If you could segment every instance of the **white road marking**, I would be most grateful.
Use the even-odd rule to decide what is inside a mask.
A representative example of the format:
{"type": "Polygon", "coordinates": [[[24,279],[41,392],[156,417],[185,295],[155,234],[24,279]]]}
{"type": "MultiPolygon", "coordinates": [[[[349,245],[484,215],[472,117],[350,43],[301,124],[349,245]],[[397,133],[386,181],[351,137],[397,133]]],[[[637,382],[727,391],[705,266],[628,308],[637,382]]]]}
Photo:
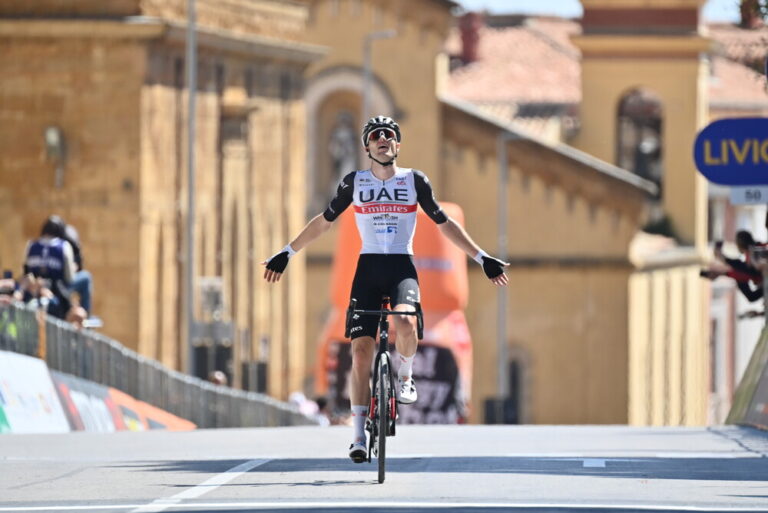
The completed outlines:
{"type": "MultiPolygon", "coordinates": [[[[362,505],[357,501],[319,501],[295,502],[291,501],[273,502],[229,502],[207,503],[163,504],[164,509],[191,508],[221,508],[230,511],[236,509],[251,510],[274,509],[309,509],[316,510],[385,508],[394,509],[464,509],[468,508],[487,509],[555,509],[597,511],[605,510],[658,511],[687,512],[717,512],[740,513],[765,512],[765,508],[759,507],[694,506],[674,504],[643,505],[639,504],[573,503],[541,503],[457,502],[429,502],[365,501],[362,505]]],[[[122,510],[130,508],[143,507],[139,505],[89,505],[24,507],[0,507],[0,512],[72,511],[107,510],[122,510]]]]}
{"type": "Polygon", "coordinates": [[[170,508],[178,506],[181,501],[185,500],[198,498],[207,493],[223,485],[245,473],[272,460],[268,459],[254,459],[234,467],[220,474],[214,476],[200,484],[179,493],[171,497],[157,500],[151,503],[132,510],[131,513],[158,513],[170,508]]]}
{"type": "MultiPolygon", "coordinates": [[[[610,461],[625,461],[640,462],[658,458],[667,459],[752,459],[764,457],[759,453],[752,453],[744,451],[736,452],[686,452],[668,451],[664,452],[652,451],[629,451],[617,452],[607,451],[603,452],[598,451],[587,454],[578,452],[548,453],[506,453],[493,455],[485,454],[472,456],[473,459],[482,459],[487,458],[532,459],[546,461],[558,460],[567,461],[577,461],[591,459],[600,459],[610,461]]],[[[411,454],[387,454],[387,459],[428,459],[467,458],[466,456],[450,454],[424,454],[415,453],[411,454]]],[[[291,457],[284,457],[278,459],[291,459],[291,457]]]]}

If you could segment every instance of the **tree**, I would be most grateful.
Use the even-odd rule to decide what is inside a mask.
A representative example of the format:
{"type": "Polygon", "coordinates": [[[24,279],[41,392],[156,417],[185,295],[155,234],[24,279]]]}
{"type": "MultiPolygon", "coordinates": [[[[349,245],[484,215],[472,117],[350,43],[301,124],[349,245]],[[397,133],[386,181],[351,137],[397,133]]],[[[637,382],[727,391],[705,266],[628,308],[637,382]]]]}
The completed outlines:
{"type": "Polygon", "coordinates": [[[754,28],[753,23],[758,21],[759,18],[768,19],[768,0],[740,0],[740,7],[742,24],[749,26],[746,28],[754,28]]]}
{"type": "Polygon", "coordinates": [[[768,0],[759,0],[758,3],[758,9],[760,13],[760,14],[764,19],[768,18],[768,0]]]}

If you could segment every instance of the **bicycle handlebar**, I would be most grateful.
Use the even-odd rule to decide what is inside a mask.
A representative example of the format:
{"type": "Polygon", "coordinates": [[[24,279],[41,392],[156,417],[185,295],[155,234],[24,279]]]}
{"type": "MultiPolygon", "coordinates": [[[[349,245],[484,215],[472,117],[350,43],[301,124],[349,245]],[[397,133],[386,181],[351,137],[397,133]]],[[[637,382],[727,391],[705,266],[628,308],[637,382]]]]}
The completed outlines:
{"type": "Polygon", "coordinates": [[[408,311],[384,310],[363,310],[355,309],[350,312],[354,313],[366,315],[405,315],[416,316],[420,315],[420,311],[408,311]]]}

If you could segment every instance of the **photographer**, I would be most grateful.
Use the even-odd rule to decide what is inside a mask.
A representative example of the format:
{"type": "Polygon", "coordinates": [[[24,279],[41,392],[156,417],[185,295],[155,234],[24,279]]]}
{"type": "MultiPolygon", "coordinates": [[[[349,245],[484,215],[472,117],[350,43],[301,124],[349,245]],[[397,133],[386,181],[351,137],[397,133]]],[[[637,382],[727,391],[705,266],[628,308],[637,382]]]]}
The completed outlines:
{"type": "Polygon", "coordinates": [[[756,248],[763,248],[766,244],[756,242],[751,233],[745,230],[740,230],[736,235],[736,247],[744,259],[732,259],[725,256],[722,251],[722,241],[716,241],[714,249],[714,255],[716,259],[726,265],[728,269],[707,269],[700,272],[700,276],[713,280],[720,276],[727,276],[735,280],[738,288],[748,301],[753,302],[763,297],[763,276],[761,270],[756,267],[752,260],[752,251],[756,248]]]}

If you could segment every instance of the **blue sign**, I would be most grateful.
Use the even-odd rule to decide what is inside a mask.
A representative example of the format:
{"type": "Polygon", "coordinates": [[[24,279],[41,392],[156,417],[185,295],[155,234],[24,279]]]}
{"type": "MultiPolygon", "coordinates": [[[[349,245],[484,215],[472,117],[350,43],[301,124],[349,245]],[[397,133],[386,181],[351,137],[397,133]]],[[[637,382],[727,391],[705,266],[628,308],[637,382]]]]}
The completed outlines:
{"type": "Polygon", "coordinates": [[[697,168],[710,182],[728,186],[768,185],[768,118],[734,118],[714,121],[698,134],[694,147],[694,157],[697,168]]]}

